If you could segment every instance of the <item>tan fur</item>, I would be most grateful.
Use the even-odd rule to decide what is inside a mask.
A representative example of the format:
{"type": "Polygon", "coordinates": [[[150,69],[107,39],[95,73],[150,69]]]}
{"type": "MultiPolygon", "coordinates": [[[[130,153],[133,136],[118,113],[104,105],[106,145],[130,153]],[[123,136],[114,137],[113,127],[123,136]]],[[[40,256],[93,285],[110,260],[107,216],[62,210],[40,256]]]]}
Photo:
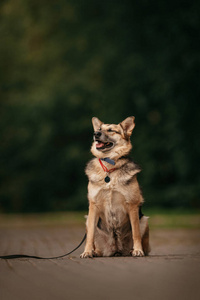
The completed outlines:
{"type": "Polygon", "coordinates": [[[129,255],[136,256],[148,255],[150,250],[149,243],[149,236],[148,217],[143,216],[139,221],[139,207],[144,202],[137,179],[137,174],[142,170],[132,161],[126,157],[130,152],[132,148],[130,137],[135,126],[134,117],[129,117],[119,124],[105,124],[97,118],[92,119],[94,131],[101,134],[100,141],[112,141],[113,145],[111,149],[105,149],[101,150],[97,149],[97,141],[94,141],[91,148],[91,152],[96,157],[90,161],[86,168],[86,173],[89,179],[88,188],[89,212],[86,224],[87,234],[87,239],[85,249],[81,256],[83,258],[97,256],[129,255]],[[99,162],[99,158],[105,158],[106,156],[115,161],[115,167],[103,160],[103,164],[109,169],[116,168],[113,172],[109,173],[110,182],[106,183],[104,179],[106,175],[99,162]]]}

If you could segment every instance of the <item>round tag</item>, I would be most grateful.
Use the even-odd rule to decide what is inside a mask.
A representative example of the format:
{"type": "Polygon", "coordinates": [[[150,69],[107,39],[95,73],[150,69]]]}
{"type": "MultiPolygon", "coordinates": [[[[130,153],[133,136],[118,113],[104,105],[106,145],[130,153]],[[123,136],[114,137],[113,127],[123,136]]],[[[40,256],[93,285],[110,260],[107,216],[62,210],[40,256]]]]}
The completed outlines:
{"type": "Polygon", "coordinates": [[[105,180],[106,183],[109,183],[110,181],[110,177],[108,176],[106,176],[104,180],[105,180]]]}

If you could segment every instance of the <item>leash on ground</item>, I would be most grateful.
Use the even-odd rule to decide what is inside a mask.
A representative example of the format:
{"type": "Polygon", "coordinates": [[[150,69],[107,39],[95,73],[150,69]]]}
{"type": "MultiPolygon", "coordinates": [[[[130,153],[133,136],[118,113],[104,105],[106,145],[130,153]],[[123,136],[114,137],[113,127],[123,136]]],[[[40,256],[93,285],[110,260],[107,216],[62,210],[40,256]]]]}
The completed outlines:
{"type": "Polygon", "coordinates": [[[43,259],[56,259],[64,257],[69,255],[74,252],[82,245],[86,238],[86,232],[82,240],[78,246],[71,251],[63,255],[58,256],[54,257],[43,257],[30,255],[20,254],[8,255],[0,256],[1,259],[9,259],[26,258],[43,259]]]}

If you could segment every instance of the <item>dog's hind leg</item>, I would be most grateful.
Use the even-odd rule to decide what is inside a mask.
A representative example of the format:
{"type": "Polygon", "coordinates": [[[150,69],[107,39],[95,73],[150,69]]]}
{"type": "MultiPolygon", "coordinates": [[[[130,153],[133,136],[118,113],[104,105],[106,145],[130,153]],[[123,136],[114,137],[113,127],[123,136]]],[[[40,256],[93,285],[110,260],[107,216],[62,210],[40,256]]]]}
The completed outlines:
{"type": "Polygon", "coordinates": [[[101,251],[97,249],[94,249],[93,254],[94,257],[102,257],[103,256],[101,251]]]}
{"type": "Polygon", "coordinates": [[[150,250],[149,239],[149,232],[148,217],[144,216],[143,216],[140,221],[140,229],[142,240],[142,245],[143,251],[146,257],[148,255],[151,249],[150,250]]]}
{"type": "Polygon", "coordinates": [[[150,250],[149,239],[149,226],[147,225],[145,232],[142,238],[142,247],[145,255],[146,257],[149,253],[151,249],[150,250]]]}

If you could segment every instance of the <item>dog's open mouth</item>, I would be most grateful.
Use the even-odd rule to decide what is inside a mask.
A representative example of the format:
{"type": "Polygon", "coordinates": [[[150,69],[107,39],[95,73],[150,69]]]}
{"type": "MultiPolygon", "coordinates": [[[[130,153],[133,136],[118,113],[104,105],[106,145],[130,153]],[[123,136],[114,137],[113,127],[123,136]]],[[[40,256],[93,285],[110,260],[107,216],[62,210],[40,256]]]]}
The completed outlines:
{"type": "Polygon", "coordinates": [[[112,142],[108,142],[104,143],[105,142],[99,141],[97,139],[96,143],[97,141],[96,148],[97,150],[101,150],[108,149],[112,148],[114,144],[112,142]]]}

